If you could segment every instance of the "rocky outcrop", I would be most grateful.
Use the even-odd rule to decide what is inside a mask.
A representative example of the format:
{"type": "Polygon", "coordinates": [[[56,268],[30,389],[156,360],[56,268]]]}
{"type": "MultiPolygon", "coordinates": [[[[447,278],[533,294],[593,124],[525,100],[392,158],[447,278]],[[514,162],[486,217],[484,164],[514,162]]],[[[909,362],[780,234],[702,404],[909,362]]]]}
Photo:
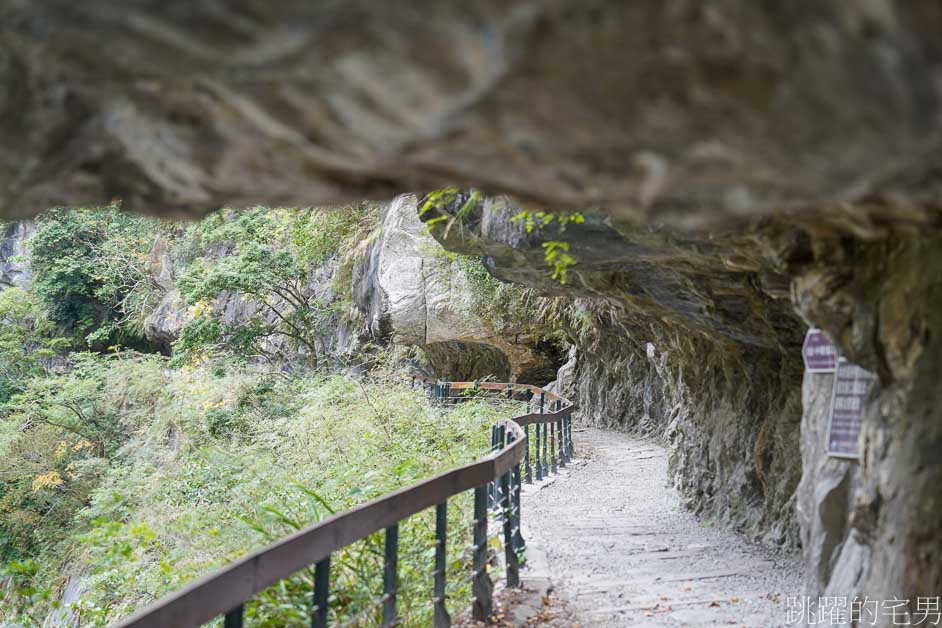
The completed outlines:
{"type": "Polygon", "coordinates": [[[551,379],[558,360],[555,349],[525,334],[513,336],[488,327],[476,309],[475,288],[457,261],[446,254],[418,218],[415,195],[402,195],[382,207],[380,232],[359,260],[355,269],[354,298],[366,326],[376,340],[421,348],[426,353],[431,369],[437,376],[458,380],[468,380],[488,376],[503,378],[513,377],[542,385],[551,379]]]}
{"type": "Polygon", "coordinates": [[[143,329],[146,340],[165,354],[169,354],[183,326],[190,318],[187,307],[176,287],[176,274],[169,244],[164,236],[158,235],[152,247],[148,258],[150,274],[163,293],[156,307],[144,323],[143,329]]]}
{"type": "MultiPolygon", "coordinates": [[[[577,351],[572,380],[582,421],[656,436],[671,444],[671,467],[675,481],[693,509],[705,517],[723,521],[772,544],[796,547],[799,529],[793,513],[795,491],[801,472],[799,441],[801,367],[799,349],[804,327],[789,301],[788,279],[776,271],[756,244],[737,236],[709,241],[680,238],[669,232],[615,227],[604,214],[583,213],[583,223],[535,225],[528,231],[525,220],[513,218],[518,212],[501,200],[486,200],[457,223],[448,207],[423,218],[447,217],[432,231],[448,249],[485,256],[485,266],[498,278],[537,287],[546,294],[575,297],[561,313],[577,351]],[[574,263],[567,269],[566,282],[553,278],[555,263],[547,264],[545,242],[564,242],[574,263]]],[[[460,193],[453,206],[466,208],[470,195],[460,193]]]]}
{"type": "Polygon", "coordinates": [[[653,434],[670,442],[673,476],[692,507],[707,516],[733,524],[760,539],[787,546],[803,545],[810,594],[886,598],[930,596],[942,586],[942,573],[933,557],[942,553],[939,447],[942,443],[937,377],[942,370],[942,313],[942,282],[931,269],[941,263],[938,224],[923,215],[876,207],[868,216],[781,214],[738,232],[680,236],[657,229],[635,230],[590,213],[563,233],[553,226],[528,231],[496,202],[483,203],[457,221],[471,194],[462,194],[450,207],[441,207],[425,219],[444,218],[432,232],[448,249],[485,256],[485,264],[497,277],[534,286],[548,294],[574,296],[565,315],[572,339],[578,348],[575,394],[586,420],[653,434]],[[860,465],[828,459],[824,453],[828,376],[807,376],[802,399],[799,345],[807,319],[824,328],[849,358],[878,374],[881,383],[865,414],[860,465]],[[565,242],[572,257],[565,284],[553,279],[546,263],[546,242],[565,242]]]}
{"type": "Polygon", "coordinates": [[[693,228],[732,223],[779,207],[869,197],[912,206],[938,196],[938,185],[920,185],[939,163],[939,131],[942,11],[935,2],[850,2],[780,3],[641,0],[629,3],[584,0],[514,3],[465,3],[422,0],[405,9],[384,3],[274,4],[251,0],[195,0],[175,11],[158,1],[88,0],[77,2],[5,2],[0,10],[0,82],[11,87],[1,98],[0,215],[33,213],[54,205],[106,204],[117,196],[132,210],[194,214],[216,208],[259,203],[286,206],[391,197],[397,193],[461,184],[480,186],[491,194],[510,193],[541,209],[608,207],[621,221],[693,228]]]}
{"type": "Polygon", "coordinates": [[[0,290],[10,287],[29,288],[32,277],[25,257],[28,253],[26,244],[36,228],[31,221],[16,221],[5,226],[0,241],[0,290]]]}

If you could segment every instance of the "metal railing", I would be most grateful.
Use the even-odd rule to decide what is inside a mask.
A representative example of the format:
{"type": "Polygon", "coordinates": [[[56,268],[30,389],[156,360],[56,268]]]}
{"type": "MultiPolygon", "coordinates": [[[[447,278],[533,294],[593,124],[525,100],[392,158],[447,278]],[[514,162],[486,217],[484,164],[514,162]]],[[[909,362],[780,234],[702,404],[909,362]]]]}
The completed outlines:
{"type": "Polygon", "coordinates": [[[484,621],[492,615],[492,584],[487,569],[488,509],[498,512],[502,521],[507,586],[518,587],[524,541],[520,528],[520,495],[522,482],[540,480],[572,460],[573,450],[571,419],[575,406],[564,398],[535,386],[492,382],[442,382],[419,376],[412,377],[412,386],[422,386],[438,403],[459,403],[481,394],[526,402],[527,413],[508,419],[499,419],[492,428],[492,453],[476,461],[453,469],[332,516],[251,553],[157,601],[114,625],[121,628],[193,628],[223,615],[225,628],[242,628],[244,604],[256,594],[314,564],[314,580],[311,625],[315,628],[327,626],[331,553],[380,531],[385,532],[383,569],[382,626],[399,625],[397,613],[399,522],[434,506],[435,510],[434,586],[432,591],[434,627],[450,626],[450,618],[445,603],[446,574],[447,500],[466,491],[474,491],[472,531],[472,618],[484,621]],[[535,448],[530,441],[530,427],[535,427],[535,448]]]}

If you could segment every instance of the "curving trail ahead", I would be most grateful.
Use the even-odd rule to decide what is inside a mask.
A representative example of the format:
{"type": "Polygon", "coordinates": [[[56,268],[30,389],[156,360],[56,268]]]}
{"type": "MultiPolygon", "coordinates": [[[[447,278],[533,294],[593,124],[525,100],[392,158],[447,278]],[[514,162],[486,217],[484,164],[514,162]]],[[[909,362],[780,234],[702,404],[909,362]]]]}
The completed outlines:
{"type": "Polygon", "coordinates": [[[583,429],[574,435],[577,459],[564,472],[539,485],[524,486],[522,506],[531,565],[523,573],[525,584],[549,580],[563,604],[555,618],[544,623],[556,626],[781,626],[787,622],[786,597],[802,594],[796,557],[751,545],[735,532],[703,525],[681,505],[680,497],[669,483],[666,450],[653,442],[610,431],[583,429]]]}

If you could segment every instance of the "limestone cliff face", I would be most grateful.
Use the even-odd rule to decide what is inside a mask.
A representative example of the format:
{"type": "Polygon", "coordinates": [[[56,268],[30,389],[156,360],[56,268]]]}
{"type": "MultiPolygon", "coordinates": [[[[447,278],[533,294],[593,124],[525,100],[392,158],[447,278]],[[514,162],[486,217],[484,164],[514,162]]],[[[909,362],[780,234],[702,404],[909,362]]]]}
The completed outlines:
{"type": "Polygon", "coordinates": [[[30,221],[17,221],[4,226],[3,234],[0,240],[0,290],[10,287],[28,288],[31,283],[31,275],[26,258],[27,252],[26,243],[34,231],[34,224],[30,221]]]}
{"type": "MultiPolygon", "coordinates": [[[[552,371],[558,356],[537,347],[537,339],[522,335],[513,337],[490,328],[475,310],[474,288],[458,262],[448,257],[418,218],[415,195],[401,195],[382,207],[380,230],[360,259],[354,271],[354,296],[357,306],[372,337],[384,343],[389,341],[423,349],[436,376],[464,381],[490,375],[503,379],[536,372],[547,367],[552,371]]],[[[532,383],[547,383],[538,379],[532,383]]]]}
{"type": "MultiPolygon", "coordinates": [[[[827,558],[831,560],[830,578],[823,581],[826,591],[846,589],[867,591],[874,595],[928,595],[942,586],[942,568],[937,557],[942,554],[942,458],[942,408],[938,383],[942,365],[942,311],[942,279],[935,270],[942,261],[942,240],[937,229],[890,223],[866,238],[848,236],[848,229],[819,230],[810,240],[812,255],[790,255],[786,267],[794,275],[793,286],[797,308],[827,331],[849,357],[879,375],[880,385],[867,407],[861,440],[861,463],[847,470],[826,467],[817,470],[823,487],[846,482],[809,511],[812,521],[826,528],[838,544],[827,558]],[[846,520],[843,529],[833,523],[834,501],[846,500],[846,520]]],[[[814,403],[807,405],[805,421],[820,426],[820,412],[814,403]]],[[[781,247],[776,252],[795,252],[791,247],[781,247]]]]}
{"type": "Polygon", "coordinates": [[[935,272],[942,249],[931,207],[920,215],[886,206],[872,207],[868,214],[780,214],[736,232],[679,235],[655,229],[633,229],[594,214],[561,232],[552,225],[528,232],[500,202],[483,202],[461,220],[462,228],[445,229],[469,195],[425,218],[445,217],[433,233],[448,249],[482,255],[494,276],[535,286],[547,294],[575,297],[565,313],[577,351],[574,391],[586,420],[657,435],[670,443],[674,478],[694,510],[732,524],[765,541],[788,546],[803,545],[811,594],[923,597],[942,587],[942,572],[933,557],[942,554],[942,474],[938,453],[942,440],[937,381],[942,368],[942,313],[942,281],[935,272]],[[807,321],[824,328],[849,358],[879,374],[880,384],[866,411],[860,464],[827,459],[823,450],[830,376],[806,375],[803,395],[800,345],[807,321]],[[564,240],[573,259],[565,284],[552,280],[543,242],[564,240]]]}

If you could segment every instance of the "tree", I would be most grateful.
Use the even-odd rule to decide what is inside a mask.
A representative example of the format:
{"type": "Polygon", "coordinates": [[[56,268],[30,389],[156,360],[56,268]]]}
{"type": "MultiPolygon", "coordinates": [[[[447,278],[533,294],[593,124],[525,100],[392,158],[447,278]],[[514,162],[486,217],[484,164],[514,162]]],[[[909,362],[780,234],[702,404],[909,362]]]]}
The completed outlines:
{"type": "Polygon", "coordinates": [[[149,273],[148,254],[160,223],[156,220],[122,213],[115,206],[98,210],[80,209],[76,210],[54,209],[43,215],[37,222],[36,232],[30,240],[30,263],[34,276],[34,290],[51,318],[63,331],[96,346],[105,346],[109,340],[122,340],[133,344],[142,338],[143,320],[156,302],[160,290],[149,273]]]}
{"type": "Polygon", "coordinates": [[[237,213],[217,214],[196,226],[188,236],[203,255],[195,259],[176,281],[182,295],[191,308],[192,320],[185,326],[175,347],[178,357],[195,354],[208,347],[222,346],[244,357],[261,357],[270,361],[282,360],[299,353],[315,364],[331,318],[339,310],[332,300],[317,295],[312,275],[315,269],[333,255],[337,255],[350,234],[360,232],[369,208],[314,209],[291,211],[254,208],[237,213]],[[251,302],[252,306],[244,309],[247,320],[225,322],[212,303],[225,293],[234,293],[251,302]],[[225,250],[225,255],[205,254],[212,248],[225,250]]]}
{"type": "Polygon", "coordinates": [[[178,285],[186,301],[193,305],[194,320],[181,338],[183,342],[179,348],[186,348],[186,340],[191,337],[203,344],[218,340],[240,353],[273,358],[282,353],[273,338],[287,339],[295,350],[299,349],[310,359],[316,361],[318,341],[327,330],[327,321],[332,310],[331,306],[315,296],[313,289],[309,284],[309,275],[288,250],[280,250],[272,245],[249,241],[240,246],[236,254],[212,261],[196,260],[178,280],[178,285]],[[208,307],[208,303],[224,292],[236,293],[253,302],[257,309],[247,320],[223,324],[219,313],[208,307]]]}

